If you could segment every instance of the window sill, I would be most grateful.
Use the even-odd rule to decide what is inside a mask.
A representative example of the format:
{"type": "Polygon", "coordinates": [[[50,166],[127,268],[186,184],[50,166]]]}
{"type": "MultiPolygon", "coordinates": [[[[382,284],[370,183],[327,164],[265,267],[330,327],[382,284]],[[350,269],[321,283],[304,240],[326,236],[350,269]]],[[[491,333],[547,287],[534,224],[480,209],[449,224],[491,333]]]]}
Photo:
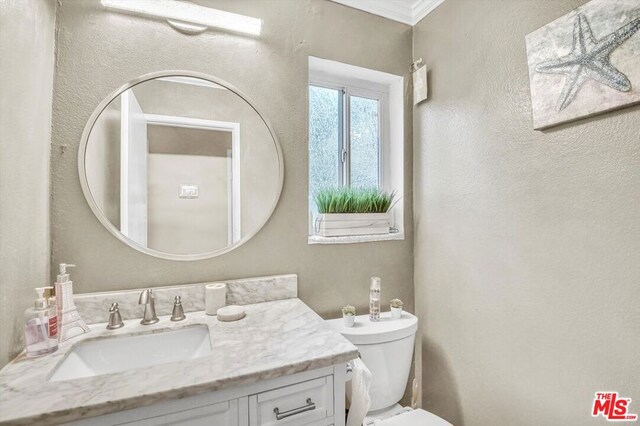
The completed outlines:
{"type": "Polygon", "coordinates": [[[399,232],[397,233],[375,235],[346,236],[340,237],[325,237],[316,235],[308,236],[308,245],[325,244],[347,244],[371,242],[384,241],[404,240],[404,232],[399,232]]]}

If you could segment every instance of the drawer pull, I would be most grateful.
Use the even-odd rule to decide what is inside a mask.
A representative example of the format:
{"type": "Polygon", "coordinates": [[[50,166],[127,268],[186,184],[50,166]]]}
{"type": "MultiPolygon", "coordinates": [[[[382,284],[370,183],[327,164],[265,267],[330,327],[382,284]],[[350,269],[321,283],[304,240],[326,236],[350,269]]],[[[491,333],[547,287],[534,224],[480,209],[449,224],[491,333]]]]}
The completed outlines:
{"type": "Polygon", "coordinates": [[[291,416],[316,409],[316,403],[312,402],[311,398],[307,398],[306,403],[307,405],[289,410],[288,411],[280,412],[279,408],[277,407],[273,410],[276,415],[276,420],[281,420],[291,416]]]}

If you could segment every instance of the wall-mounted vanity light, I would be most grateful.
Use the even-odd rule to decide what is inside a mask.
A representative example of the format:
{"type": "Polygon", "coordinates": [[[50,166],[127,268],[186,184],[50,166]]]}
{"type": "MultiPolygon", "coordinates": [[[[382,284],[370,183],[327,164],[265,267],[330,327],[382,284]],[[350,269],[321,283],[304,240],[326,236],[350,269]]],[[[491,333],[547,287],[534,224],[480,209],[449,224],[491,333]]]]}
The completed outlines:
{"type": "Polygon", "coordinates": [[[258,36],[261,32],[263,20],[242,15],[205,7],[185,1],[173,0],[101,0],[102,6],[127,12],[153,16],[166,19],[175,29],[192,34],[200,33],[211,27],[258,36]]]}

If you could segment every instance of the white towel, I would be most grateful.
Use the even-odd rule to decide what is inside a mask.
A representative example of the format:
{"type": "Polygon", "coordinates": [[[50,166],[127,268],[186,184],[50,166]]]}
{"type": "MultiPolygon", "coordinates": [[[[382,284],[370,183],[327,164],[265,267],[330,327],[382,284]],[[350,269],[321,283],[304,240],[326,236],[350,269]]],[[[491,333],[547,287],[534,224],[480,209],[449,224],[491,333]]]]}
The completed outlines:
{"type": "Polygon", "coordinates": [[[428,95],[427,76],[427,70],[425,65],[423,65],[415,70],[414,69],[413,76],[414,102],[414,105],[416,105],[423,101],[427,99],[428,95]]]}
{"type": "Polygon", "coordinates": [[[369,393],[372,378],[372,374],[359,357],[351,362],[353,369],[353,376],[351,382],[347,384],[347,395],[349,395],[350,405],[346,426],[360,426],[362,423],[371,405],[371,401],[369,393]]]}

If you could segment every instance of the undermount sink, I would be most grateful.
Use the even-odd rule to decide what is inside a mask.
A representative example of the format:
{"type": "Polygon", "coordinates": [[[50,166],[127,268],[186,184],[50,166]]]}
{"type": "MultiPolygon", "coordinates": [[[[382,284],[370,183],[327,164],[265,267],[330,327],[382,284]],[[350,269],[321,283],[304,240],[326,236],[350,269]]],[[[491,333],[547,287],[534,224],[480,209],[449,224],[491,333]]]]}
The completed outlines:
{"type": "Polygon", "coordinates": [[[201,357],[211,353],[211,346],[208,327],[204,325],[199,325],[175,330],[137,335],[127,335],[91,340],[80,343],[71,350],[68,355],[55,369],[48,381],[61,381],[78,378],[96,376],[141,368],[178,361],[185,361],[201,357]]]}

